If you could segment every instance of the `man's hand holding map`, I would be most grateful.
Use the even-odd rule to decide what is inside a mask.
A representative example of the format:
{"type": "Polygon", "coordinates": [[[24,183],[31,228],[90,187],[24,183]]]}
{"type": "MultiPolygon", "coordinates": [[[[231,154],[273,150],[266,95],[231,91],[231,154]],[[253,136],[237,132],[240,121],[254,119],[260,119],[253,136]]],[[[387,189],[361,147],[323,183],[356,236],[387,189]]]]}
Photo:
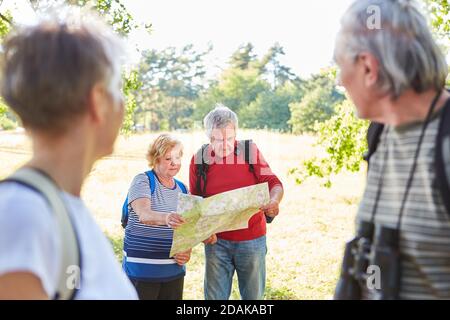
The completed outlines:
{"type": "Polygon", "coordinates": [[[173,243],[170,254],[171,257],[177,253],[185,251],[193,247],[209,237],[213,234],[221,232],[230,231],[247,228],[249,219],[260,210],[260,207],[269,203],[269,192],[267,183],[264,183],[251,186],[228,191],[206,198],[179,193],[177,212],[182,215],[186,222],[174,231],[173,243]]]}

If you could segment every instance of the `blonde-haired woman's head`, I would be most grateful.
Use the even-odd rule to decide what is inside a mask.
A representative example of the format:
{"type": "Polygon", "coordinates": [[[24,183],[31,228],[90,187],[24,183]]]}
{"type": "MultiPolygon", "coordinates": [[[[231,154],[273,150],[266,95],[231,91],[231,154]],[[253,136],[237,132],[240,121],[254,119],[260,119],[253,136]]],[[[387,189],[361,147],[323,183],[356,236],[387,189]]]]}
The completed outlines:
{"type": "Polygon", "coordinates": [[[183,147],[180,141],[168,134],[161,134],[150,144],[147,155],[148,165],[157,172],[156,173],[165,177],[174,177],[179,171],[181,167],[181,160],[183,153],[183,147]]]}

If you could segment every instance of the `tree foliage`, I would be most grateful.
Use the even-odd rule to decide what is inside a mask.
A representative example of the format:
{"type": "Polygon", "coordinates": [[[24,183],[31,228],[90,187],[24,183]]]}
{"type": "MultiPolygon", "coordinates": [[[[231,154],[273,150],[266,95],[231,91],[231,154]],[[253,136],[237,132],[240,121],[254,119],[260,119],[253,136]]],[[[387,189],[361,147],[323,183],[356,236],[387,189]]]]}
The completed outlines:
{"type": "Polygon", "coordinates": [[[292,132],[297,134],[306,133],[315,133],[315,124],[323,122],[329,119],[335,112],[335,105],[341,102],[344,97],[336,88],[336,81],[334,69],[326,69],[317,75],[314,75],[311,80],[305,83],[305,87],[306,93],[303,97],[300,102],[290,104],[291,118],[288,123],[292,126],[292,132]]]}
{"type": "Polygon", "coordinates": [[[297,86],[290,82],[285,82],[284,85],[274,90],[269,90],[259,93],[254,101],[240,109],[239,114],[239,119],[243,128],[270,129],[280,131],[290,131],[289,119],[291,118],[291,114],[289,106],[293,101],[298,101],[301,96],[301,92],[297,86]]]}
{"type": "Polygon", "coordinates": [[[240,46],[232,55],[230,59],[230,64],[231,68],[235,69],[246,70],[252,68],[254,68],[257,61],[257,56],[254,52],[254,45],[250,42],[240,46]]]}
{"type": "Polygon", "coordinates": [[[131,132],[134,123],[133,118],[136,108],[137,102],[136,104],[136,99],[137,91],[142,87],[142,83],[139,79],[137,70],[132,70],[124,74],[123,79],[125,80],[123,86],[123,92],[125,99],[125,112],[123,124],[121,130],[123,133],[127,134],[131,132]]]}
{"type": "Polygon", "coordinates": [[[168,48],[162,51],[152,50],[144,52],[139,68],[139,74],[140,80],[143,84],[139,98],[139,105],[136,111],[136,117],[144,116],[145,125],[149,125],[152,130],[170,130],[180,128],[186,128],[192,126],[192,116],[194,105],[194,101],[198,99],[201,91],[205,89],[204,77],[206,70],[204,63],[205,56],[209,53],[212,48],[210,47],[206,50],[201,52],[197,52],[192,45],[187,45],[179,50],[173,47],[168,48]]]}
{"type": "Polygon", "coordinates": [[[296,182],[300,184],[308,177],[315,176],[323,179],[323,185],[327,187],[331,187],[331,175],[336,174],[345,169],[354,172],[359,171],[360,169],[363,152],[367,149],[367,145],[365,137],[368,125],[368,121],[363,121],[357,118],[354,105],[347,99],[336,107],[336,113],[328,120],[322,123],[316,123],[316,130],[318,133],[318,139],[316,143],[325,153],[325,156],[315,156],[303,162],[300,167],[291,169],[290,173],[295,175],[296,182]]]}
{"type": "MultiPolygon", "coordinates": [[[[331,186],[331,175],[336,174],[344,170],[355,171],[359,170],[363,160],[362,155],[367,148],[366,137],[368,122],[358,119],[354,113],[354,106],[347,100],[337,107],[335,115],[325,122],[317,124],[318,136],[318,144],[324,148],[326,156],[322,157],[313,157],[301,163],[299,167],[291,169],[289,172],[295,176],[297,183],[301,183],[306,179],[313,176],[318,177],[324,180],[323,185],[327,187],[331,186]]],[[[432,17],[432,22],[433,30],[438,38],[445,44],[449,45],[450,22],[449,15],[450,8],[447,0],[426,0],[426,4],[430,10],[432,17]]]]}
{"type": "Polygon", "coordinates": [[[276,90],[279,86],[283,86],[287,82],[291,82],[299,87],[303,84],[301,79],[292,71],[290,67],[282,64],[280,60],[285,54],[285,50],[279,43],[275,43],[255,66],[259,69],[260,74],[265,75],[271,84],[273,89],[276,90]]]}
{"type": "MultiPolygon", "coordinates": [[[[12,25],[11,23],[12,19],[11,13],[9,12],[3,12],[5,13],[0,13],[0,41],[2,41],[7,34],[8,34],[11,29],[12,25]]],[[[2,123],[6,121],[6,114],[8,110],[7,106],[4,104],[2,100],[0,100],[0,123],[2,123]]]]}
{"type": "MultiPolygon", "coordinates": [[[[51,8],[56,8],[63,4],[89,8],[98,12],[111,26],[115,32],[125,37],[134,29],[141,27],[136,22],[133,17],[127,9],[122,0],[56,0],[52,1],[46,0],[29,0],[30,7],[37,13],[45,12],[51,8]]],[[[128,132],[132,126],[132,115],[136,107],[136,93],[141,83],[137,77],[137,72],[132,70],[124,73],[123,81],[124,85],[124,94],[127,99],[126,106],[126,118],[122,130],[124,132],[128,132]]],[[[4,38],[13,27],[15,23],[14,14],[19,14],[21,13],[0,12],[0,40],[4,38]]],[[[6,117],[7,109],[0,107],[0,117],[6,117]]],[[[151,25],[147,24],[143,26],[148,30],[151,25]]]]}
{"type": "Polygon", "coordinates": [[[441,39],[444,45],[447,49],[450,48],[450,5],[448,0],[424,0],[431,14],[431,23],[435,33],[438,38],[441,39]]]}
{"type": "Polygon", "coordinates": [[[235,51],[230,59],[229,69],[224,70],[217,81],[212,81],[208,89],[202,93],[195,106],[194,117],[198,122],[218,103],[222,103],[229,107],[237,113],[242,127],[247,128],[263,128],[289,132],[290,126],[288,122],[291,117],[291,112],[289,108],[290,103],[299,101],[303,93],[302,87],[303,81],[286,66],[281,63],[280,58],[285,54],[283,48],[276,42],[260,60],[254,52],[254,46],[250,43],[241,46],[235,51]]]}

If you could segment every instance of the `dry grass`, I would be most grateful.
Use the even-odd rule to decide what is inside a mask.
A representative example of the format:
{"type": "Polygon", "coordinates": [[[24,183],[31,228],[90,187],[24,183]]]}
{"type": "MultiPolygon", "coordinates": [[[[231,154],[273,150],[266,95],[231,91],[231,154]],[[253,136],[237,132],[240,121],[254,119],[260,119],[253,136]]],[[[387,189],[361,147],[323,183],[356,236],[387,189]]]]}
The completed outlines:
{"type": "MultiPolygon", "coordinates": [[[[266,299],[330,299],[337,279],[344,243],[353,234],[353,222],[356,209],[363,188],[364,174],[341,174],[333,178],[333,186],[329,189],[322,188],[316,179],[312,179],[300,186],[296,185],[292,177],[287,176],[288,169],[297,165],[301,160],[319,152],[312,145],[314,141],[313,137],[273,133],[265,131],[240,131],[240,139],[251,138],[256,142],[274,171],[284,183],[285,197],[281,205],[281,213],[268,228],[267,285],[266,299]]],[[[87,204],[92,210],[97,221],[111,240],[117,255],[120,260],[123,231],[120,225],[120,209],[132,178],[138,173],[147,169],[145,154],[149,143],[157,134],[146,134],[118,138],[114,155],[99,161],[84,185],[82,195],[87,204]]],[[[2,132],[0,136],[0,178],[5,176],[26,161],[30,154],[22,151],[29,149],[29,143],[22,134],[8,133],[2,132]]],[[[184,298],[189,299],[203,299],[203,288],[204,258],[202,245],[195,247],[192,259],[188,266],[184,298]]],[[[191,133],[175,133],[183,143],[185,154],[179,178],[188,183],[188,164],[192,155],[206,140],[201,131],[191,133]]],[[[232,299],[238,299],[239,295],[235,284],[232,294],[232,299]]]]}

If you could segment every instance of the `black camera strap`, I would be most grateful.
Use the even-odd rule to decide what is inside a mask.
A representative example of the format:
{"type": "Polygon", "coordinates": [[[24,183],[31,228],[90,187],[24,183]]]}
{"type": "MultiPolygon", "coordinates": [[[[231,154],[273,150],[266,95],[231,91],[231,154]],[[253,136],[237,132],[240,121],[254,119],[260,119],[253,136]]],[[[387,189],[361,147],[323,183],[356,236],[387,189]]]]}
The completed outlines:
{"type": "Polygon", "coordinates": [[[400,230],[404,212],[406,201],[409,194],[409,191],[412,185],[413,180],[415,171],[417,166],[417,162],[424,136],[432,115],[436,106],[437,102],[441,95],[442,91],[439,91],[433,100],[422,128],[421,134],[419,140],[415,153],[413,163],[410,172],[402,202],[401,206],[398,220],[397,225],[397,230],[401,231],[400,230]]]}
{"type": "Polygon", "coordinates": [[[380,177],[379,175],[377,190],[374,204],[372,209],[370,222],[373,224],[375,221],[375,217],[377,212],[379,200],[380,200],[381,193],[383,182],[383,178],[386,166],[387,159],[388,155],[388,149],[387,138],[390,127],[386,125],[386,131],[383,143],[384,144],[386,149],[384,153],[383,161],[381,165],[380,177]]]}

